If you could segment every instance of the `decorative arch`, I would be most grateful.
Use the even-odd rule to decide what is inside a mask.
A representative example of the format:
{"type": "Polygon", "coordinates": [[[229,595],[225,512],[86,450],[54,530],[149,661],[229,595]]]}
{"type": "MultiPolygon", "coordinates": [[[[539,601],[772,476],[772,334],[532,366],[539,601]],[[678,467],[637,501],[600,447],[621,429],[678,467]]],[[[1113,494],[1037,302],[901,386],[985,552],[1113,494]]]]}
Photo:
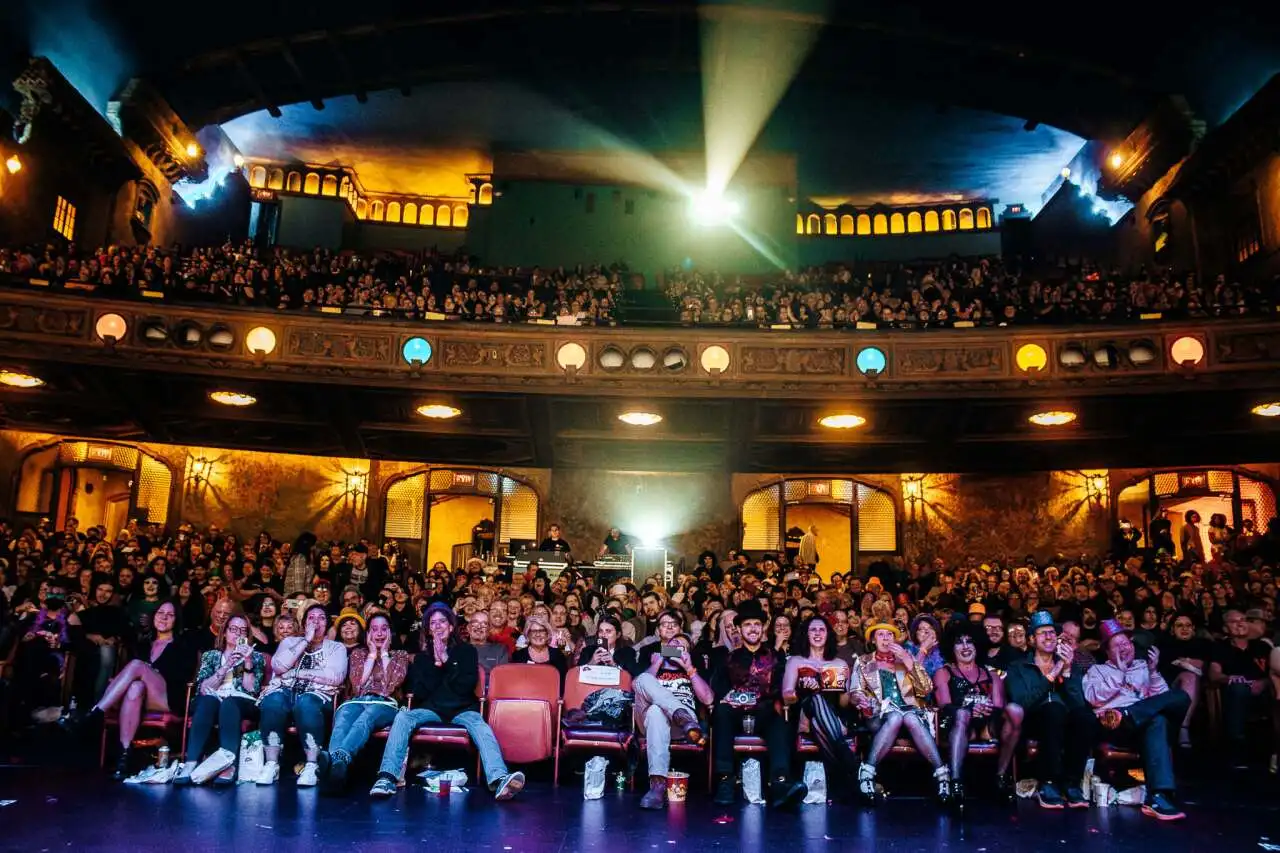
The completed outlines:
{"type": "Polygon", "coordinates": [[[905,219],[902,213],[896,212],[890,215],[890,234],[902,234],[906,232],[905,223],[905,219]]]}
{"type": "Polygon", "coordinates": [[[908,233],[921,233],[923,230],[921,214],[917,211],[912,211],[907,214],[906,224],[908,233]]]}
{"type": "Polygon", "coordinates": [[[838,230],[837,225],[837,218],[835,214],[831,213],[827,213],[824,217],[824,233],[827,235],[836,235],[838,230]]]}
{"type": "Polygon", "coordinates": [[[469,208],[465,205],[455,205],[453,212],[453,226],[459,228],[466,228],[469,218],[469,208]]]}
{"type": "Polygon", "coordinates": [[[990,229],[992,226],[992,214],[990,208],[984,206],[977,209],[976,216],[976,227],[979,229],[990,229]]]}
{"type": "Polygon", "coordinates": [[[303,193],[314,195],[319,193],[320,183],[320,178],[318,174],[310,171],[305,177],[303,188],[303,193]]]}
{"type": "Polygon", "coordinates": [[[924,226],[925,233],[940,231],[938,211],[930,210],[925,212],[923,220],[924,226]]]}
{"type": "Polygon", "coordinates": [[[873,220],[873,233],[876,235],[883,235],[889,233],[888,219],[885,214],[879,213],[874,215],[873,220]]]}
{"type": "Polygon", "coordinates": [[[841,236],[848,236],[854,234],[854,220],[851,214],[844,214],[840,217],[839,232],[841,236]]]}
{"type": "Polygon", "coordinates": [[[810,214],[807,219],[806,224],[806,234],[809,235],[821,234],[821,220],[818,214],[810,214]]]}
{"type": "Polygon", "coordinates": [[[951,231],[956,230],[956,215],[954,210],[947,209],[942,211],[941,220],[942,218],[942,229],[945,231],[951,231]]]}
{"type": "Polygon", "coordinates": [[[403,207],[402,223],[407,224],[416,225],[418,218],[418,208],[416,203],[412,202],[407,202],[403,207]]]}
{"type": "Polygon", "coordinates": [[[265,166],[258,165],[251,168],[249,178],[250,186],[261,188],[266,186],[267,182],[267,171],[265,166]]]}
{"type": "Polygon", "coordinates": [[[368,213],[368,204],[366,200],[362,198],[356,199],[355,210],[357,218],[362,220],[365,219],[368,213]]]}
{"type": "Polygon", "coordinates": [[[862,213],[857,216],[856,234],[860,236],[866,236],[872,234],[872,225],[871,218],[867,213],[862,213]]]}
{"type": "MultiPolygon", "coordinates": [[[[181,478],[169,462],[134,445],[120,442],[89,440],[60,440],[29,447],[20,457],[14,507],[18,515],[36,514],[54,519],[55,529],[63,530],[66,520],[75,511],[73,494],[78,489],[77,470],[88,469],[125,472],[129,474],[129,505],[124,519],[137,518],[148,523],[168,524],[170,510],[180,499],[181,478]]],[[[118,531],[110,530],[108,534],[113,540],[118,531]]]]}
{"type": "Polygon", "coordinates": [[[959,212],[959,230],[973,230],[974,226],[974,214],[971,208],[962,208],[959,212]]]}
{"type": "Polygon", "coordinates": [[[280,190],[284,189],[284,173],[282,169],[278,168],[272,168],[269,172],[267,180],[267,188],[275,190],[280,190]]]}
{"type": "Polygon", "coordinates": [[[400,223],[401,219],[401,204],[397,201],[392,201],[387,204],[385,216],[385,221],[389,223],[400,223]]]}
{"type": "Polygon", "coordinates": [[[421,207],[419,213],[419,225],[424,226],[430,226],[434,224],[435,208],[429,203],[424,203],[421,207]]]}
{"type": "Polygon", "coordinates": [[[447,204],[442,204],[437,207],[436,225],[442,227],[447,227],[451,225],[451,207],[447,204]]]}
{"type": "Polygon", "coordinates": [[[301,175],[297,171],[289,173],[286,184],[286,190],[290,192],[301,192],[303,184],[301,175]]]}
{"type": "Polygon", "coordinates": [[[321,187],[321,194],[325,196],[336,197],[338,193],[338,179],[333,175],[326,175],[322,178],[321,187]]]}
{"type": "Polygon", "coordinates": [[[372,204],[369,217],[373,221],[383,221],[384,215],[384,203],[380,200],[375,200],[372,204]]]}
{"type": "Polygon", "coordinates": [[[354,188],[352,181],[348,175],[343,175],[338,190],[338,195],[345,199],[353,200],[354,188]]]}
{"type": "Polygon", "coordinates": [[[802,235],[805,233],[805,219],[803,214],[797,213],[796,216],[796,235],[802,235]]]}
{"type": "Polygon", "coordinates": [[[490,183],[482,183],[479,188],[477,202],[480,206],[487,206],[492,204],[493,200],[493,185],[490,183]]]}

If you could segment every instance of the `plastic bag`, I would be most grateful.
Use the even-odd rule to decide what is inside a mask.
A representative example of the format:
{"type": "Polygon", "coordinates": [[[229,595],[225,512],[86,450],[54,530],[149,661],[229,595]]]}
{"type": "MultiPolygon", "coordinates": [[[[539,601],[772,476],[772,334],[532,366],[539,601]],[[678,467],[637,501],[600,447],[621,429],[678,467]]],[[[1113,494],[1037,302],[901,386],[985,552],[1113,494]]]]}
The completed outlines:
{"type": "Polygon", "coordinates": [[[605,789],[608,763],[604,757],[596,756],[586,762],[584,777],[584,800],[593,800],[602,798],[605,789]]]}
{"type": "Polygon", "coordinates": [[[1146,785],[1137,785],[1115,793],[1112,802],[1116,805],[1142,806],[1146,801],[1146,785]]]}
{"type": "Polygon", "coordinates": [[[827,784],[824,763],[816,761],[809,761],[805,763],[803,780],[809,791],[802,802],[808,804],[825,804],[827,800],[827,784]]]}
{"type": "Polygon", "coordinates": [[[263,745],[260,731],[256,730],[243,735],[241,745],[238,769],[238,779],[240,783],[255,782],[259,775],[265,762],[263,745]]]}
{"type": "Polygon", "coordinates": [[[176,776],[181,762],[173,761],[167,766],[162,768],[154,765],[148,767],[135,776],[125,779],[123,783],[132,785],[143,784],[167,784],[176,776]]]}
{"type": "Polygon", "coordinates": [[[451,787],[451,792],[465,792],[469,780],[465,771],[459,769],[449,770],[439,770],[427,769],[417,775],[423,780],[424,786],[430,793],[439,793],[442,780],[448,780],[451,787]]]}
{"type": "Polygon", "coordinates": [[[755,759],[747,759],[742,765],[742,781],[744,797],[748,803],[760,805],[765,803],[762,786],[762,774],[760,762],[755,759]]]}
{"type": "Polygon", "coordinates": [[[630,726],[634,697],[632,693],[613,688],[605,688],[591,692],[583,701],[582,710],[590,722],[625,728],[630,726]]]}

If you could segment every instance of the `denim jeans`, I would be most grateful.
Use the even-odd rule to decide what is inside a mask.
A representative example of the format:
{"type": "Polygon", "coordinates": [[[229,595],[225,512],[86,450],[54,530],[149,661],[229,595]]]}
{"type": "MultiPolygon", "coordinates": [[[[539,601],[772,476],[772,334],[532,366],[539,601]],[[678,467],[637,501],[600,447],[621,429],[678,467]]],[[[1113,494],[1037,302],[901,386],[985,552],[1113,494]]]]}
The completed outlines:
{"type": "Polygon", "coordinates": [[[185,761],[199,761],[204,754],[205,747],[214,726],[218,728],[219,747],[238,755],[241,742],[243,720],[257,718],[258,710],[253,700],[238,696],[223,698],[210,695],[200,695],[193,700],[191,708],[191,725],[187,743],[185,761]]]}
{"type": "Polygon", "coordinates": [[[299,737],[305,747],[318,749],[323,742],[326,716],[331,706],[329,701],[315,694],[308,693],[294,694],[288,690],[278,690],[263,698],[259,704],[261,719],[260,727],[265,745],[274,746],[282,744],[290,715],[297,726],[299,737]]]}
{"type": "Polygon", "coordinates": [[[1082,784],[1083,772],[1092,747],[1091,736],[1094,717],[1091,709],[1086,707],[1070,709],[1062,702],[1045,701],[1026,710],[1021,738],[1039,741],[1039,749],[1036,761],[1041,780],[1068,787],[1078,787],[1082,784]]]}
{"type": "Polygon", "coordinates": [[[1108,732],[1094,716],[1093,741],[1107,741],[1119,746],[1136,745],[1144,764],[1145,783],[1149,792],[1172,792],[1176,788],[1170,744],[1171,733],[1178,731],[1190,705],[1190,697],[1181,690],[1169,690],[1161,694],[1138,701],[1125,709],[1131,719],[1133,728],[1124,727],[1108,732]]]}
{"type": "Polygon", "coordinates": [[[1221,687],[1222,716],[1225,733],[1231,747],[1238,750],[1244,746],[1247,723],[1251,712],[1264,707],[1271,702],[1272,694],[1270,688],[1257,697],[1252,693],[1249,684],[1228,684],[1221,687]]]}
{"type": "Polygon", "coordinates": [[[353,759],[367,743],[373,733],[392,724],[397,714],[398,708],[392,704],[368,702],[348,701],[339,707],[335,713],[329,744],[330,753],[341,751],[346,754],[348,760],[353,759]]]}
{"type": "MultiPolygon", "coordinates": [[[[418,728],[443,721],[439,715],[428,709],[406,709],[396,714],[384,751],[380,772],[402,780],[407,761],[411,737],[418,728]]],[[[477,747],[488,785],[492,787],[508,773],[499,745],[491,729],[477,711],[466,711],[456,715],[450,722],[464,727],[477,747]]]]}

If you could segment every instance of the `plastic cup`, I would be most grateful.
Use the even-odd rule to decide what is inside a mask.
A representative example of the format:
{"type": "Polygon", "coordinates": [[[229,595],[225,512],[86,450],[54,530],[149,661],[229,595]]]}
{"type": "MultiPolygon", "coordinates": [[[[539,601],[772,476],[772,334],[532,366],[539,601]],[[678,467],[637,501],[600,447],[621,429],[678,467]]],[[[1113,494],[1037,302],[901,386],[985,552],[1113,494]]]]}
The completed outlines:
{"type": "Polygon", "coordinates": [[[688,773],[676,771],[671,771],[667,774],[666,781],[667,786],[666,790],[668,803],[682,803],[686,801],[688,791],[689,777],[688,773]]]}
{"type": "Polygon", "coordinates": [[[448,778],[441,778],[438,783],[438,796],[443,797],[449,797],[451,792],[451,780],[448,778]]]}

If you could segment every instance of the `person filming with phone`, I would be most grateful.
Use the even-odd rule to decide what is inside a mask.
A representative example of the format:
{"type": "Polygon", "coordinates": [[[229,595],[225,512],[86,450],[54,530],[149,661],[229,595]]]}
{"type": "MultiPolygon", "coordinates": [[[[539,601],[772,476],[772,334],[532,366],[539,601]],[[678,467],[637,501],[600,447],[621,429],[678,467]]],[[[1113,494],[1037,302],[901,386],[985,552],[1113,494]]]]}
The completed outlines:
{"type": "Polygon", "coordinates": [[[622,635],[622,625],[615,616],[608,614],[600,617],[597,624],[596,637],[586,642],[577,662],[579,666],[608,666],[619,667],[633,673],[636,666],[636,655],[634,649],[618,645],[622,635]]]}

